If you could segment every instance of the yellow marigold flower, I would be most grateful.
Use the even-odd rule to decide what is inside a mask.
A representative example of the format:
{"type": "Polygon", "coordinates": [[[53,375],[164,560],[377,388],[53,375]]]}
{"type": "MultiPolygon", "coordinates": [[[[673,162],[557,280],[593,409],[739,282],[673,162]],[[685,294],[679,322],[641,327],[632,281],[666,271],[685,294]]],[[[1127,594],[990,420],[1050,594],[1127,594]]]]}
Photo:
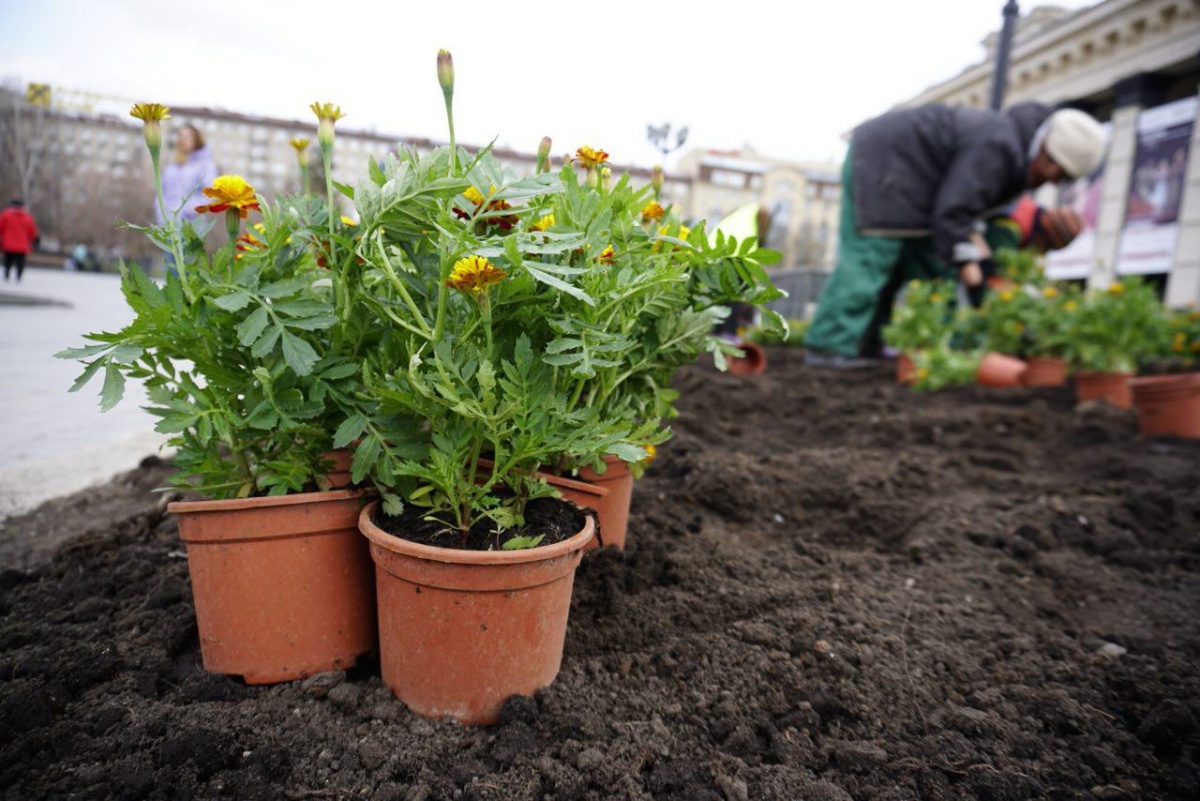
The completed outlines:
{"type": "Polygon", "coordinates": [[[305,152],[312,141],[308,138],[298,137],[290,140],[290,145],[299,152],[305,152]]]}
{"type": "Polygon", "coordinates": [[[1074,312],[1078,307],[1078,303],[1073,300],[1068,300],[1063,306],[1064,310],[1068,312],[1074,312]]]}
{"type": "Polygon", "coordinates": [[[1024,333],[1025,329],[1025,324],[1018,322],[1013,327],[1014,332],[1018,334],[1024,333]]]}
{"type": "Polygon", "coordinates": [[[340,107],[330,102],[322,103],[315,102],[310,105],[310,108],[318,118],[318,143],[324,149],[332,148],[334,139],[334,123],[345,116],[340,107]]]}
{"type": "Polygon", "coordinates": [[[690,229],[686,226],[681,225],[679,229],[678,235],[677,235],[679,239],[686,240],[690,234],[690,229]]]}
{"type": "Polygon", "coordinates": [[[1058,294],[1058,289],[1049,286],[1044,288],[1042,293],[1044,297],[1049,298],[1055,298],[1058,294]]]}
{"type": "Polygon", "coordinates": [[[612,264],[615,260],[615,251],[612,245],[608,244],[598,257],[599,262],[603,264],[612,264]]]}
{"type": "Polygon", "coordinates": [[[478,206],[485,202],[485,198],[479,190],[473,186],[469,186],[463,193],[467,199],[478,206]]]}
{"type": "Polygon", "coordinates": [[[310,108],[318,118],[319,122],[324,121],[335,122],[345,116],[340,107],[330,102],[322,103],[315,102],[310,105],[310,108]]]}
{"type": "Polygon", "coordinates": [[[922,367],[917,370],[916,375],[916,381],[923,381],[929,378],[930,374],[930,369],[922,367]]]}
{"type": "Polygon", "coordinates": [[[544,232],[554,225],[555,219],[553,212],[544,216],[534,222],[531,226],[532,229],[540,232],[544,232]]]}
{"type": "Polygon", "coordinates": [[[358,223],[351,218],[345,215],[340,216],[341,221],[345,226],[350,227],[357,227],[358,223]]]}
{"type": "Polygon", "coordinates": [[[642,220],[646,222],[651,221],[657,221],[662,219],[665,214],[665,209],[659,203],[652,201],[645,206],[641,211],[642,220]]]}
{"type": "Polygon", "coordinates": [[[930,302],[936,303],[941,302],[943,298],[940,293],[933,293],[930,297],[930,302]]]}
{"type": "Polygon", "coordinates": [[[493,265],[487,258],[481,256],[473,255],[460,259],[455,263],[450,276],[446,283],[448,287],[469,293],[479,293],[483,291],[489,286],[502,280],[506,277],[506,273],[493,265]]]}
{"type": "Polygon", "coordinates": [[[214,200],[213,203],[195,207],[196,211],[202,213],[218,213],[231,209],[236,210],[241,218],[246,218],[249,210],[259,210],[259,204],[253,188],[239,175],[222,175],[215,180],[212,187],[207,187],[202,190],[204,195],[214,200]]]}
{"type": "Polygon", "coordinates": [[[1118,295],[1124,292],[1125,288],[1120,282],[1114,282],[1107,287],[1107,292],[1112,295],[1118,295]]]}
{"type": "Polygon", "coordinates": [[[643,459],[643,463],[647,464],[655,459],[657,455],[657,446],[652,444],[644,446],[647,456],[643,459]]]}
{"type": "Polygon", "coordinates": [[[130,116],[142,120],[144,124],[144,136],[147,146],[155,155],[161,147],[161,128],[160,121],[170,119],[168,106],[156,103],[137,103],[130,109],[130,116]]]}
{"type": "Polygon", "coordinates": [[[587,167],[596,167],[607,162],[609,154],[601,149],[594,149],[590,146],[584,145],[577,150],[576,155],[576,159],[587,167]]]}
{"type": "Polygon", "coordinates": [[[1000,292],[999,296],[1001,300],[1006,302],[1012,300],[1015,295],[1014,290],[1008,289],[1000,292]]]}
{"type": "Polygon", "coordinates": [[[130,116],[141,120],[145,122],[154,121],[159,121],[170,119],[169,112],[169,107],[162,104],[154,103],[135,103],[130,110],[130,116]]]}

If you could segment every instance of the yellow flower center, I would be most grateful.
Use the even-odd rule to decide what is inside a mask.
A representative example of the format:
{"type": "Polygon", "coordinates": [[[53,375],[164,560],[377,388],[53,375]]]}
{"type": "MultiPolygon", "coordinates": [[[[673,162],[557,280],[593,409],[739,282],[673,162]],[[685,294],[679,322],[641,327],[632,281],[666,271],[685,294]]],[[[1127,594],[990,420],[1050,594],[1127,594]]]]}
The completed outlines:
{"type": "Polygon", "coordinates": [[[665,214],[665,209],[659,203],[651,201],[641,210],[641,214],[643,221],[657,221],[662,219],[665,214]]]}
{"type": "Polygon", "coordinates": [[[215,202],[195,208],[197,212],[204,213],[218,213],[231,209],[237,210],[242,219],[246,217],[249,210],[259,210],[258,201],[253,187],[240,176],[234,175],[222,175],[215,180],[212,187],[203,188],[203,194],[215,202]]]}

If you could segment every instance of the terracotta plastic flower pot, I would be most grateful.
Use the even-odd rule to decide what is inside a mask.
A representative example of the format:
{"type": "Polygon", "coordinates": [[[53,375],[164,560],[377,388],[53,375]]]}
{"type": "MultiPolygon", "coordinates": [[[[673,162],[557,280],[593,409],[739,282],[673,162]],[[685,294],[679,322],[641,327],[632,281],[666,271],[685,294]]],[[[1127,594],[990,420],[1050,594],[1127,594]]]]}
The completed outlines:
{"type": "Polygon", "coordinates": [[[764,350],[760,345],[750,342],[742,342],[737,345],[745,354],[741,357],[726,356],[728,372],[733,375],[756,375],[764,372],[767,365],[767,358],[764,350]]]}
{"type": "Polygon", "coordinates": [[[427,546],[389,535],[372,522],[375,503],[362,510],[358,524],[369,545],[376,567],[382,679],[411,710],[429,718],[450,717],[469,724],[495,724],[505,699],[513,695],[529,695],[553,681],[560,669],[574,576],[585,546],[594,535],[594,523],[589,515],[582,531],[567,540],[543,547],[511,551],[471,551],[427,546]]]}
{"type": "Polygon", "coordinates": [[[580,480],[607,490],[607,494],[596,501],[595,507],[599,521],[601,545],[605,547],[614,547],[621,551],[625,549],[634,482],[633,476],[627,463],[615,456],[607,455],[602,458],[607,466],[605,473],[601,476],[588,467],[580,471],[580,480]]]}
{"type": "Polygon", "coordinates": [[[1082,403],[1093,400],[1104,400],[1116,408],[1129,409],[1132,405],[1132,395],[1129,385],[1129,380],[1134,374],[1121,372],[1096,372],[1079,372],[1075,374],[1075,393],[1077,402],[1082,403]]]}
{"type": "MultiPolygon", "coordinates": [[[[559,491],[563,498],[574,503],[578,506],[594,510],[599,523],[598,536],[593,538],[586,546],[586,550],[592,550],[610,544],[606,520],[612,517],[614,513],[609,504],[610,488],[591,481],[577,480],[544,473],[542,477],[559,491]]],[[[624,545],[624,540],[622,536],[621,549],[624,545]]],[[[626,510],[626,520],[628,515],[628,510],[626,510]]]]}
{"type": "Polygon", "coordinates": [[[325,453],[322,457],[332,462],[333,466],[328,473],[327,477],[330,483],[330,489],[341,489],[350,487],[352,483],[351,472],[351,466],[353,454],[349,449],[344,448],[325,453]]]}
{"type": "Polygon", "coordinates": [[[980,385],[996,388],[1014,387],[1020,385],[1021,377],[1027,367],[1027,363],[1020,359],[1000,353],[990,352],[985,355],[981,361],[977,374],[977,380],[980,385]]]}
{"type": "Polygon", "coordinates": [[[916,382],[917,378],[917,369],[911,357],[906,353],[902,353],[898,355],[896,362],[896,379],[897,383],[907,386],[916,382]]]}
{"type": "Polygon", "coordinates": [[[362,491],[340,490],[258,498],[170,503],[167,510],[178,516],[180,537],[186,545],[204,668],[212,672],[240,675],[250,684],[277,683],[352,666],[359,656],[375,649],[376,633],[373,584],[368,550],[357,530],[358,515],[370,496],[362,491]]]}
{"type": "Polygon", "coordinates": [[[1068,373],[1068,363],[1066,359],[1049,357],[1031,357],[1028,362],[1028,366],[1021,378],[1023,385],[1031,387],[1057,387],[1066,385],[1068,373]]]}
{"type": "Polygon", "coordinates": [[[1134,378],[1129,381],[1133,404],[1137,413],[1141,433],[1145,436],[1174,436],[1200,439],[1200,372],[1188,374],[1134,378]]]}

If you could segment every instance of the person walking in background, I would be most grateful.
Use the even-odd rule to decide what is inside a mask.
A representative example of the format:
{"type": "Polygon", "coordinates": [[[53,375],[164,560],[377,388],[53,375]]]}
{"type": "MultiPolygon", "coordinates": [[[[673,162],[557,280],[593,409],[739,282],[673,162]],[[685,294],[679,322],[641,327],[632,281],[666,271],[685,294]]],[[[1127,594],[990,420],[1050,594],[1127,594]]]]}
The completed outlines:
{"type": "Polygon", "coordinates": [[[1041,103],[1022,103],[1000,112],[935,104],[890,112],[855,129],[842,172],[842,198],[837,265],[821,296],[806,342],[809,364],[839,367],[856,366],[881,355],[881,343],[868,333],[890,313],[891,294],[884,289],[910,278],[958,277],[970,288],[983,282],[976,224],[1029,188],[1090,174],[1102,161],[1107,139],[1100,124],[1084,112],[1070,109],[1055,111],[1041,103]]]}
{"type": "Polygon", "coordinates": [[[16,281],[20,282],[24,270],[26,258],[31,251],[39,242],[39,236],[36,224],[32,216],[27,212],[22,199],[13,199],[5,210],[0,213],[0,247],[3,251],[4,265],[4,280],[8,280],[12,267],[16,268],[16,281]]]}
{"type": "MultiPolygon", "coordinates": [[[[194,208],[203,201],[201,190],[212,184],[219,175],[218,168],[199,130],[194,125],[186,124],[178,128],[173,156],[162,168],[162,179],[163,209],[155,197],[155,216],[160,226],[170,220],[178,224],[195,220],[200,215],[194,208]],[[163,217],[164,208],[166,216],[165,221],[163,217]]],[[[171,269],[171,256],[167,253],[167,266],[171,269]]]]}

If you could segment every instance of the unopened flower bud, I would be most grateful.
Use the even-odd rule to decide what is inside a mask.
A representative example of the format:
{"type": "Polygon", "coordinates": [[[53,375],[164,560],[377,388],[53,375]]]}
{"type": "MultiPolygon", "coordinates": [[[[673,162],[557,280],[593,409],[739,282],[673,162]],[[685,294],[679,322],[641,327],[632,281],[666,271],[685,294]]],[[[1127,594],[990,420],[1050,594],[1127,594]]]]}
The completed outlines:
{"type": "Polygon", "coordinates": [[[611,190],[612,178],[612,170],[606,166],[600,169],[600,186],[602,191],[607,192],[611,190]]]}
{"type": "Polygon", "coordinates": [[[437,73],[439,83],[444,93],[448,95],[452,93],[454,86],[454,71],[453,62],[451,54],[448,50],[442,49],[438,51],[437,60],[437,73]]]}
{"type": "Polygon", "coordinates": [[[655,166],[652,171],[652,177],[651,181],[654,191],[656,199],[658,198],[662,190],[664,181],[663,170],[662,166],[655,166]]]}
{"type": "Polygon", "coordinates": [[[537,153],[537,166],[536,171],[541,174],[546,168],[552,143],[550,137],[544,136],[540,141],[537,153]]]}

